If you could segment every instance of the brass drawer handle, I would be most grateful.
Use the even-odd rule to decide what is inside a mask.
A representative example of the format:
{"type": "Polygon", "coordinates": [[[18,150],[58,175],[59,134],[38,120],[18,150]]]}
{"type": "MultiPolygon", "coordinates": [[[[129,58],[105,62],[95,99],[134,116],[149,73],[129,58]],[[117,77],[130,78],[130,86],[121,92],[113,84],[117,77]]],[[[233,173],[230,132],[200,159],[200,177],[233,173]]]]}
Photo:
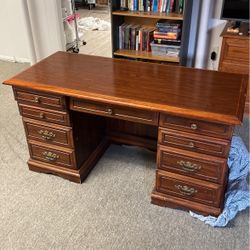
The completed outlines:
{"type": "Polygon", "coordinates": [[[41,136],[43,139],[47,140],[51,140],[55,138],[56,134],[51,131],[45,130],[39,130],[38,132],[41,136]]]}
{"type": "Polygon", "coordinates": [[[39,115],[40,118],[43,119],[45,118],[44,112],[43,114],[42,111],[39,115]]]}
{"type": "Polygon", "coordinates": [[[56,161],[59,157],[60,156],[56,154],[49,151],[46,151],[42,152],[42,154],[46,160],[51,161],[56,161]]]}
{"type": "Polygon", "coordinates": [[[197,125],[193,123],[194,124],[191,124],[190,128],[193,130],[197,130],[198,126],[197,125]]]}
{"type": "Polygon", "coordinates": [[[112,115],[113,111],[111,108],[108,108],[107,111],[108,114],[112,115]]]}
{"type": "Polygon", "coordinates": [[[40,102],[40,97],[36,96],[34,99],[35,102],[38,103],[40,102]]]}
{"type": "Polygon", "coordinates": [[[175,186],[179,191],[181,194],[185,195],[190,196],[198,192],[199,191],[194,188],[190,187],[189,187],[185,185],[184,186],[180,185],[175,185],[175,186]]]}
{"type": "Polygon", "coordinates": [[[177,164],[181,166],[182,166],[182,168],[184,171],[191,172],[197,171],[201,169],[201,166],[197,164],[192,163],[188,161],[186,161],[180,160],[182,161],[178,161],[177,164]]]}

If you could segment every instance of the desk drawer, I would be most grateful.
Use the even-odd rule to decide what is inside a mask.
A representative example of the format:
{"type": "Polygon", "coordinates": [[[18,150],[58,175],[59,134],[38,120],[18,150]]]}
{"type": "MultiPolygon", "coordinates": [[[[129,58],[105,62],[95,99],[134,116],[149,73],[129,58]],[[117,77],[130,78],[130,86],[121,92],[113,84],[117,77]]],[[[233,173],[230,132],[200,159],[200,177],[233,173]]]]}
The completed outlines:
{"type": "Polygon", "coordinates": [[[70,109],[82,112],[90,113],[105,116],[116,118],[129,121],[132,121],[140,123],[150,124],[157,125],[158,123],[158,113],[145,110],[130,108],[120,106],[101,103],[88,101],[84,101],[76,99],[71,99],[70,104],[70,109]]]}
{"type": "Polygon", "coordinates": [[[64,109],[65,107],[65,97],[54,95],[47,94],[38,92],[28,92],[23,90],[15,89],[14,90],[15,99],[20,103],[24,103],[32,105],[34,105],[46,108],[59,109],[64,109]]]}
{"type": "Polygon", "coordinates": [[[192,178],[176,174],[158,170],[156,174],[156,191],[173,196],[180,197],[189,200],[201,203],[212,206],[219,207],[221,202],[222,191],[222,186],[216,184],[203,181],[199,181],[192,178]]]}
{"type": "Polygon", "coordinates": [[[26,133],[28,139],[41,141],[50,144],[66,147],[73,147],[73,140],[72,131],[71,127],[66,127],[49,123],[47,123],[30,119],[26,118],[23,118],[24,125],[26,133]]]}
{"type": "Polygon", "coordinates": [[[178,148],[188,150],[195,152],[203,153],[216,156],[227,157],[230,147],[230,142],[225,140],[213,138],[205,136],[193,134],[188,133],[169,129],[159,129],[159,137],[158,142],[164,145],[178,148]]]}
{"type": "Polygon", "coordinates": [[[227,171],[227,159],[216,157],[209,156],[202,154],[190,152],[183,150],[170,148],[168,147],[158,146],[157,160],[157,164],[158,168],[163,170],[192,177],[199,179],[213,182],[223,184],[227,171]]]}
{"type": "Polygon", "coordinates": [[[225,139],[230,139],[233,131],[232,127],[227,125],[209,122],[207,122],[199,120],[190,119],[186,118],[173,116],[165,114],[161,114],[160,117],[160,126],[166,128],[174,129],[189,132],[195,134],[201,134],[209,136],[212,136],[225,139]]]}
{"type": "Polygon", "coordinates": [[[49,145],[35,142],[33,141],[29,141],[29,146],[30,154],[31,158],[37,160],[57,165],[68,168],[75,169],[76,169],[76,162],[74,152],[72,149],[64,149],[56,147],[55,146],[51,147],[49,145]]]}
{"type": "Polygon", "coordinates": [[[69,117],[67,113],[68,112],[58,111],[52,110],[39,108],[32,106],[25,105],[23,104],[19,104],[19,106],[20,114],[25,117],[36,119],[48,122],[55,123],[63,125],[68,125],[70,124],[69,117]]]}

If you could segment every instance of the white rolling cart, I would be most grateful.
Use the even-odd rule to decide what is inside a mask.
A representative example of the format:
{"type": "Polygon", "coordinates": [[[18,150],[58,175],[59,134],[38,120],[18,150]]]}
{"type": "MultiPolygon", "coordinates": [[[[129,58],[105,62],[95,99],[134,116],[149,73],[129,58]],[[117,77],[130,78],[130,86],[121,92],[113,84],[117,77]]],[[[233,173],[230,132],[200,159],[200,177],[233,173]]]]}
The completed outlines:
{"type": "Polygon", "coordinates": [[[66,11],[66,13],[63,18],[65,34],[66,45],[66,49],[67,51],[71,51],[75,53],[79,53],[79,46],[84,45],[86,45],[86,43],[83,39],[82,41],[82,35],[80,36],[79,34],[77,20],[77,15],[75,5],[75,1],[73,0],[67,0],[69,1],[64,1],[66,2],[66,6],[62,6],[66,11]],[[73,25],[70,26],[69,22],[73,22],[73,25]],[[70,40],[67,36],[71,35],[71,39],[70,40]]]}

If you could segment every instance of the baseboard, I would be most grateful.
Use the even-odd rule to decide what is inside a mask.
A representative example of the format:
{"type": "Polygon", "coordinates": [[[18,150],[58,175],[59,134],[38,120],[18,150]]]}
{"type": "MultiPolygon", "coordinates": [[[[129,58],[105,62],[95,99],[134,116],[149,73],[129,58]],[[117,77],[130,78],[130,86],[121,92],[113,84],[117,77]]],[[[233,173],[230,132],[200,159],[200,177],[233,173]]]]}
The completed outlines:
{"type": "Polygon", "coordinates": [[[31,60],[27,58],[19,58],[21,57],[10,56],[0,55],[0,60],[9,62],[22,63],[31,63],[31,60]]]}

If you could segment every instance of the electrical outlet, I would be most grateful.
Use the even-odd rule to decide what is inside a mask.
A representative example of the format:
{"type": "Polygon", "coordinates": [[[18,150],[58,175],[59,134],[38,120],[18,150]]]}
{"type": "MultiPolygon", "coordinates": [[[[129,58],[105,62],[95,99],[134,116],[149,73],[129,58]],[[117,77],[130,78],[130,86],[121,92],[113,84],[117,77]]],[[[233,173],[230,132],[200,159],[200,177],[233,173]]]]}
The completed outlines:
{"type": "Polygon", "coordinates": [[[214,48],[212,49],[210,54],[210,58],[212,61],[216,61],[218,59],[219,47],[218,46],[214,46],[216,47],[212,47],[214,48]]]}

